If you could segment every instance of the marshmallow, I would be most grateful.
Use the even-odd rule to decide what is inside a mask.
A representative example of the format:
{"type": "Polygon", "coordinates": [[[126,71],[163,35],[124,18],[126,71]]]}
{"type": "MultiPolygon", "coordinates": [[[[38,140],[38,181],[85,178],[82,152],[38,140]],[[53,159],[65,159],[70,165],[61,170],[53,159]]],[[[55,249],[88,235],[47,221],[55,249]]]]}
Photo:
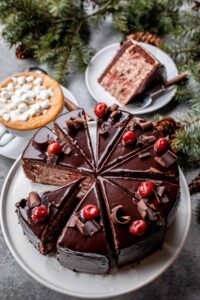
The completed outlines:
{"type": "Polygon", "coordinates": [[[24,103],[22,103],[18,105],[18,108],[19,112],[26,112],[24,111],[28,110],[28,106],[24,103]]]}
{"type": "Polygon", "coordinates": [[[23,85],[26,81],[26,80],[25,76],[20,76],[20,78],[19,76],[17,81],[19,85],[23,85]]]}
{"type": "Polygon", "coordinates": [[[10,115],[8,113],[4,113],[6,114],[3,114],[3,118],[5,121],[9,121],[10,119],[10,115]]]}
{"type": "Polygon", "coordinates": [[[16,77],[12,77],[12,81],[16,84],[18,81],[16,77]]]}
{"type": "Polygon", "coordinates": [[[14,86],[13,83],[9,83],[6,88],[7,91],[13,91],[14,90],[14,86]]]}
{"type": "Polygon", "coordinates": [[[54,95],[52,88],[49,88],[47,91],[50,97],[54,95]]]}
{"type": "Polygon", "coordinates": [[[17,105],[18,104],[22,102],[22,101],[21,97],[19,97],[15,95],[14,94],[11,98],[11,101],[15,104],[17,105]]]}
{"type": "Polygon", "coordinates": [[[22,114],[23,115],[18,116],[18,120],[21,121],[27,121],[29,117],[29,114],[26,112],[22,114]]]}
{"type": "Polygon", "coordinates": [[[0,98],[0,103],[6,103],[8,101],[4,98],[0,98]]]}
{"type": "Polygon", "coordinates": [[[33,82],[34,85],[38,85],[37,86],[42,84],[43,79],[41,77],[37,77],[33,82]]]}
{"type": "Polygon", "coordinates": [[[44,109],[51,107],[49,106],[51,105],[49,100],[47,98],[46,100],[40,103],[41,107],[44,109]]]}
{"type": "Polygon", "coordinates": [[[4,117],[3,116],[6,112],[6,110],[4,109],[2,110],[0,110],[0,117],[4,117]]]}
{"type": "Polygon", "coordinates": [[[7,100],[11,98],[11,96],[8,92],[4,91],[1,92],[1,97],[6,99],[7,100]]]}
{"type": "Polygon", "coordinates": [[[43,92],[42,90],[38,96],[38,99],[43,99],[43,100],[49,97],[49,94],[47,90],[43,90],[43,92]]]}
{"type": "Polygon", "coordinates": [[[41,111],[41,105],[39,103],[35,103],[34,106],[33,104],[31,108],[35,109],[37,114],[38,113],[41,111]]]}
{"type": "Polygon", "coordinates": [[[31,117],[37,114],[37,110],[33,108],[30,108],[28,111],[29,116],[31,117]]]}
{"type": "Polygon", "coordinates": [[[23,92],[27,92],[27,91],[32,89],[32,86],[29,84],[25,84],[23,85],[22,85],[21,89],[23,92]]]}
{"type": "Polygon", "coordinates": [[[7,109],[10,110],[8,111],[16,109],[17,105],[16,104],[11,102],[11,103],[7,105],[7,109]]]}
{"type": "Polygon", "coordinates": [[[21,97],[19,96],[23,95],[24,91],[20,88],[15,91],[15,95],[21,97]]]}
{"type": "Polygon", "coordinates": [[[47,108],[46,110],[43,111],[43,115],[47,114],[48,112],[47,108]]]}
{"type": "Polygon", "coordinates": [[[27,82],[31,82],[35,79],[34,78],[33,76],[30,76],[26,77],[26,79],[27,82]]]}

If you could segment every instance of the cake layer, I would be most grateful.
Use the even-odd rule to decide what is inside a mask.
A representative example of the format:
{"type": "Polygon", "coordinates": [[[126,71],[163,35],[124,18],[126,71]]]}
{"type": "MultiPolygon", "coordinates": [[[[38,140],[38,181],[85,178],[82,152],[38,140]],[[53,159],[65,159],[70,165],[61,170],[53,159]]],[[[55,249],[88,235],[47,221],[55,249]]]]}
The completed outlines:
{"type": "Polygon", "coordinates": [[[148,211],[154,216],[154,220],[149,218],[149,215],[145,215],[146,223],[148,225],[146,231],[141,235],[135,235],[130,232],[130,228],[132,223],[139,220],[142,220],[142,216],[138,209],[138,200],[128,193],[123,189],[106,179],[101,177],[99,177],[101,188],[106,206],[109,219],[112,230],[113,238],[115,245],[115,253],[118,266],[122,266],[131,263],[138,262],[143,258],[149,255],[153,252],[161,248],[164,241],[166,226],[158,212],[153,210],[148,206],[148,211]]]}
{"type": "Polygon", "coordinates": [[[67,142],[71,139],[71,142],[81,153],[85,158],[89,165],[91,165],[91,169],[95,169],[95,161],[90,137],[86,118],[85,113],[83,109],[78,109],[66,114],[64,114],[60,116],[55,120],[54,124],[55,130],[60,139],[67,142]]]}
{"type": "Polygon", "coordinates": [[[117,108],[119,107],[114,105],[109,108],[108,107],[108,111],[106,115],[103,119],[98,119],[97,122],[97,143],[96,147],[97,155],[97,165],[98,171],[100,170],[104,161],[105,160],[117,141],[119,137],[123,131],[129,120],[131,116],[128,112],[122,111],[117,108]]]}
{"type": "Polygon", "coordinates": [[[95,183],[88,192],[69,219],[58,241],[57,248],[57,256],[60,263],[64,266],[75,271],[89,273],[107,273],[109,270],[110,261],[109,256],[109,246],[106,234],[105,221],[101,197],[97,183],[95,183]],[[87,217],[84,213],[87,207],[93,205],[99,212],[91,218],[87,217]]]}
{"type": "Polygon", "coordinates": [[[109,65],[105,70],[99,79],[99,82],[104,88],[107,91],[118,100],[121,104],[126,104],[140,96],[146,91],[151,89],[163,82],[163,68],[156,58],[147,50],[145,49],[136,42],[132,40],[129,40],[124,42],[120,49],[109,65]]]}
{"type": "Polygon", "coordinates": [[[162,136],[162,133],[157,131],[152,122],[138,117],[132,116],[131,120],[130,120],[125,129],[120,136],[117,142],[109,153],[107,153],[107,157],[105,161],[104,162],[102,170],[103,169],[108,168],[125,159],[129,157],[133,154],[138,152],[148,147],[152,144],[154,144],[157,139],[162,136]],[[133,131],[135,135],[135,140],[132,144],[126,145],[123,142],[123,136],[129,131],[133,131]]]}
{"type": "Polygon", "coordinates": [[[27,237],[40,252],[45,255],[52,251],[63,228],[72,211],[79,201],[76,195],[79,192],[82,179],[80,179],[58,189],[37,194],[37,192],[31,192],[27,198],[22,200],[16,204],[17,209],[16,210],[17,214],[23,230],[27,237]],[[44,220],[38,220],[34,219],[33,214],[35,209],[40,208],[42,206],[47,210],[47,214],[44,220]]]}
{"type": "Polygon", "coordinates": [[[169,150],[168,150],[162,155],[155,153],[154,146],[150,146],[150,147],[138,153],[133,155],[125,160],[110,168],[105,170],[102,175],[108,176],[112,176],[133,177],[159,179],[163,180],[165,179],[174,182],[179,182],[179,172],[178,167],[176,161],[177,157],[169,150]],[[161,165],[158,161],[159,158],[161,158],[161,165]]]}

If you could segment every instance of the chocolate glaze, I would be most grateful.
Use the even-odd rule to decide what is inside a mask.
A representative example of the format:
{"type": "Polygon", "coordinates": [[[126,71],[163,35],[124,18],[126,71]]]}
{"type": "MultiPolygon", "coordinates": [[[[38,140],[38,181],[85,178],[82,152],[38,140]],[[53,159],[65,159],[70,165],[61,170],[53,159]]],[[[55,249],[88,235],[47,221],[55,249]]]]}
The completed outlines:
{"type": "Polygon", "coordinates": [[[70,139],[72,143],[82,154],[85,158],[88,163],[91,167],[89,168],[91,169],[95,168],[95,161],[89,133],[85,113],[83,109],[79,109],[72,111],[67,114],[64,114],[58,117],[55,121],[55,129],[59,137],[63,139],[63,138],[68,140],[70,139]],[[76,117],[82,118],[84,121],[84,125],[76,129],[72,130],[67,126],[66,121],[71,119],[69,118],[78,118],[76,117]]]}
{"type": "Polygon", "coordinates": [[[159,179],[167,179],[172,181],[173,182],[178,182],[179,178],[179,173],[177,164],[175,163],[168,168],[163,167],[154,160],[154,157],[159,155],[154,151],[154,146],[150,146],[149,148],[146,149],[139,153],[141,153],[146,152],[147,150],[150,152],[151,156],[149,156],[143,159],[139,158],[138,154],[135,154],[123,161],[114,166],[109,169],[106,169],[103,173],[103,175],[108,176],[121,176],[146,178],[159,179]]]}
{"type": "Polygon", "coordinates": [[[37,223],[34,222],[31,217],[33,208],[30,208],[28,199],[23,199],[15,206],[17,207],[16,211],[23,229],[30,241],[39,249],[43,249],[42,253],[45,254],[51,249],[48,249],[50,243],[52,246],[52,248],[56,241],[57,237],[60,233],[60,227],[62,230],[62,224],[66,222],[66,221],[69,216],[69,211],[73,209],[78,202],[77,198],[74,196],[78,193],[82,179],[79,179],[68,185],[52,191],[43,192],[38,195],[41,201],[41,205],[47,206],[49,212],[47,218],[43,222],[37,223]],[[55,222],[57,218],[59,221],[59,225],[55,222]],[[62,212],[62,220],[60,220],[60,216],[62,212]],[[48,241],[48,243],[45,242],[48,241]]]}
{"type": "Polygon", "coordinates": [[[96,271],[101,270],[101,264],[103,261],[104,269],[103,267],[104,273],[108,272],[109,268],[109,259],[108,257],[109,247],[105,231],[104,214],[102,208],[102,204],[101,196],[99,190],[98,183],[95,183],[77,207],[69,220],[60,237],[57,244],[58,258],[61,264],[71,269],[76,269],[77,271],[88,272],[95,273],[96,271]],[[81,233],[76,226],[72,226],[71,218],[74,218],[74,215],[78,215],[80,219],[80,213],[82,208],[89,204],[97,205],[100,211],[100,215],[95,221],[101,225],[101,229],[97,232],[96,232],[91,236],[87,236],[81,233]]]}
{"type": "Polygon", "coordinates": [[[98,170],[100,170],[104,161],[106,158],[108,154],[114,146],[117,140],[123,131],[130,118],[130,114],[124,111],[121,111],[122,113],[118,121],[115,121],[110,118],[109,113],[108,116],[104,119],[98,119],[97,122],[97,143],[96,147],[97,151],[97,160],[98,170]],[[102,125],[104,129],[105,127],[106,129],[106,134],[101,133],[102,129],[102,125]]]}
{"type": "Polygon", "coordinates": [[[142,219],[137,209],[136,199],[131,195],[124,190],[119,188],[118,186],[114,184],[110,181],[99,176],[99,180],[101,184],[101,188],[106,206],[115,245],[115,253],[119,267],[128,263],[138,261],[143,257],[148,255],[161,246],[163,242],[164,238],[165,226],[158,226],[154,224],[149,224],[147,230],[145,234],[141,236],[132,235],[129,230],[130,225],[133,221],[142,219]],[[119,224],[113,223],[111,215],[113,208],[123,203],[123,210],[125,215],[129,215],[131,218],[130,223],[121,225],[119,224]],[[149,239],[153,242],[151,246],[149,246],[149,239]]]}
{"type": "Polygon", "coordinates": [[[145,122],[145,120],[140,118],[136,117],[133,116],[120,136],[117,142],[110,152],[107,153],[107,157],[103,165],[103,170],[112,166],[129,157],[133,154],[138,152],[146,148],[152,144],[156,142],[155,141],[151,141],[147,144],[143,146],[140,143],[138,146],[138,141],[140,136],[153,136],[157,139],[162,136],[162,133],[157,131],[155,127],[151,126],[147,128],[144,130],[138,125],[136,125],[140,122],[145,122]],[[137,137],[137,139],[135,143],[131,145],[123,145],[122,141],[122,137],[124,133],[129,130],[134,130],[135,133],[137,137]],[[135,126],[130,126],[135,123],[135,126]]]}

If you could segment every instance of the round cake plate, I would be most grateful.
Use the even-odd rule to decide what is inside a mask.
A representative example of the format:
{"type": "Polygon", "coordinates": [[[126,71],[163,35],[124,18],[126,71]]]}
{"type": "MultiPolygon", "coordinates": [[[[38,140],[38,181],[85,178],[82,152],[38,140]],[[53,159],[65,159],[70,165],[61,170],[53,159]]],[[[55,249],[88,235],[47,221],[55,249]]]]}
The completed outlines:
{"type": "MultiPolygon", "coordinates": [[[[112,96],[99,84],[98,79],[105,69],[108,64],[110,63],[120,47],[120,43],[115,43],[104,48],[97,53],[91,60],[90,64],[86,70],[85,77],[86,84],[89,91],[93,98],[98,102],[104,102],[109,105],[111,105],[115,103],[119,104],[119,102],[112,96]]],[[[168,81],[178,75],[178,71],[176,66],[172,59],[164,52],[160,49],[154,46],[144,43],[140,43],[143,47],[150,51],[164,66],[166,70],[166,76],[168,81]]],[[[153,101],[151,105],[143,109],[135,109],[131,108],[131,104],[126,106],[126,110],[134,114],[144,114],[148,113],[153,112],[161,108],[170,102],[174,96],[176,92],[176,88],[171,88],[168,92],[164,94],[157,99],[153,101]]]]}
{"type": "MultiPolygon", "coordinates": [[[[81,273],[76,273],[61,266],[56,259],[55,255],[43,256],[38,252],[22,233],[22,229],[18,222],[17,216],[15,212],[15,203],[21,199],[27,196],[30,191],[35,190],[41,192],[45,190],[49,190],[56,187],[34,183],[27,179],[23,172],[19,158],[14,164],[9,173],[4,183],[1,196],[0,216],[3,235],[12,254],[21,267],[31,276],[40,283],[53,290],[65,294],[80,297],[88,299],[92,298],[106,298],[115,296],[130,292],[140,288],[149,283],[163,273],[174,261],[180,252],[184,244],[189,228],[191,217],[191,211],[190,196],[187,184],[184,175],[180,169],[181,199],[180,205],[178,208],[176,217],[174,222],[167,234],[163,249],[145,259],[139,264],[123,268],[119,270],[113,270],[109,275],[93,275],[81,273]]],[[[93,138],[95,135],[96,122],[91,122],[89,127],[93,138]]]]}
{"type": "MultiPolygon", "coordinates": [[[[4,146],[0,146],[0,155],[13,159],[17,159],[22,152],[28,142],[30,138],[31,137],[25,138],[19,137],[15,137],[10,134],[9,133],[10,138],[8,143],[4,146]]],[[[74,103],[77,105],[78,105],[77,101],[73,94],[66,88],[62,86],[61,86],[64,96],[69,99],[74,103]]],[[[65,109],[64,107],[64,111],[68,111],[65,109]]],[[[0,127],[2,126],[0,123],[0,127]]],[[[5,130],[4,128],[1,130],[5,130]]],[[[0,137],[0,141],[1,143],[1,139],[0,137]]]]}

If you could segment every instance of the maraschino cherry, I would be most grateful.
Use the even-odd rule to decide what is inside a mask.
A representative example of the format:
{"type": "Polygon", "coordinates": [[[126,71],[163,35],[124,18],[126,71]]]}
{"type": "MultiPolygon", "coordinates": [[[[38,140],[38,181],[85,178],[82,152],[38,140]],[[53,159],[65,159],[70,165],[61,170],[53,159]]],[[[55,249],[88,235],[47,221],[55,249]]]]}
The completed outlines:
{"type": "Polygon", "coordinates": [[[105,103],[99,103],[95,105],[94,112],[98,118],[102,118],[104,117],[106,112],[107,106],[105,103]]]}
{"type": "Polygon", "coordinates": [[[123,146],[124,145],[131,145],[135,142],[137,137],[136,136],[135,132],[130,130],[131,131],[127,131],[123,134],[122,139],[123,146]]]}
{"type": "Polygon", "coordinates": [[[82,209],[81,213],[82,217],[87,220],[91,220],[94,219],[99,216],[99,210],[97,206],[93,205],[87,205],[82,209]]]}
{"type": "Polygon", "coordinates": [[[37,223],[43,222],[47,217],[48,215],[48,209],[43,205],[41,205],[36,207],[32,210],[32,214],[31,217],[34,222],[37,223]]]}
{"type": "Polygon", "coordinates": [[[165,137],[161,137],[163,138],[159,138],[155,143],[154,146],[154,150],[158,153],[160,154],[165,152],[167,150],[168,146],[168,141],[165,137]]]}
{"type": "Polygon", "coordinates": [[[138,188],[137,192],[141,197],[146,198],[147,198],[152,195],[153,192],[155,188],[155,184],[151,181],[145,181],[141,183],[138,188]]]}
{"type": "Polygon", "coordinates": [[[140,236],[144,234],[145,233],[147,228],[147,224],[146,221],[142,220],[136,220],[131,224],[130,229],[130,233],[134,235],[140,236]]]}
{"type": "Polygon", "coordinates": [[[47,151],[49,155],[59,155],[62,151],[62,149],[60,145],[57,141],[52,141],[48,146],[47,151]]]}

